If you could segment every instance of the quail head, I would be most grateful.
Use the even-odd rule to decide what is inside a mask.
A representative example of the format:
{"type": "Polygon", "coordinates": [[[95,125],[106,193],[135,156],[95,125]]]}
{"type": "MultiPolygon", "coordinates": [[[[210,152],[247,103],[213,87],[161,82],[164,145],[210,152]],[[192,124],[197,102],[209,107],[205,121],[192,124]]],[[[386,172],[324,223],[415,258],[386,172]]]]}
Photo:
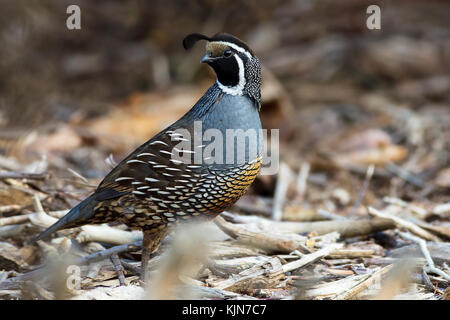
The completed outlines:
{"type": "Polygon", "coordinates": [[[261,123],[259,116],[261,101],[260,87],[261,81],[261,70],[259,60],[246,44],[232,35],[222,33],[209,37],[199,34],[190,34],[183,41],[184,49],[189,49],[200,40],[206,40],[206,53],[200,61],[209,65],[216,72],[217,80],[188,112],[177,121],[139,147],[119,163],[102,181],[94,193],[70,210],[67,214],[36,238],[41,239],[58,230],[86,225],[118,221],[143,231],[142,270],[140,278],[144,279],[149,257],[152,251],[156,250],[172,225],[180,221],[211,219],[234,203],[243,195],[255,178],[261,167],[262,143],[261,123]]]}

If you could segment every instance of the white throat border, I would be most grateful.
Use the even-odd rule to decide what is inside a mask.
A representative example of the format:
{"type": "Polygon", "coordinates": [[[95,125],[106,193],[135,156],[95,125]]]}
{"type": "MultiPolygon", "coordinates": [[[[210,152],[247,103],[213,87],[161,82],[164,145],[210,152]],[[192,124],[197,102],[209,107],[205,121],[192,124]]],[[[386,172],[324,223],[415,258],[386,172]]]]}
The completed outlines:
{"type": "MultiPolygon", "coordinates": [[[[243,93],[245,86],[246,82],[245,75],[245,70],[243,61],[238,55],[234,55],[235,58],[237,62],[239,69],[239,81],[237,85],[233,86],[226,86],[219,82],[218,80],[216,81],[220,89],[224,92],[228,94],[236,96],[239,95],[243,95],[243,93]]],[[[242,50],[244,50],[242,48],[238,47],[242,50]]]]}

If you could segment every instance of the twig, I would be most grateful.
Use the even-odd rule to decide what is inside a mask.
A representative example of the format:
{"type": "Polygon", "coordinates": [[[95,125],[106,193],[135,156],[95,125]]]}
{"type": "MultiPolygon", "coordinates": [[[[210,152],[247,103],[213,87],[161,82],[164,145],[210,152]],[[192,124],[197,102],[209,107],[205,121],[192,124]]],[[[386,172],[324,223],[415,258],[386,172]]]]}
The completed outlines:
{"type": "Polygon", "coordinates": [[[125,277],[124,275],[125,271],[120,261],[119,257],[117,253],[113,253],[110,257],[110,259],[112,263],[117,274],[119,280],[120,286],[125,286],[125,277]]]}
{"type": "Polygon", "coordinates": [[[371,180],[374,173],[375,167],[372,163],[368,168],[366,172],[365,178],[357,199],[357,200],[352,208],[349,216],[351,217],[355,214],[357,209],[360,207],[364,197],[369,185],[370,181],[371,180]]]}
{"type": "Polygon", "coordinates": [[[393,174],[397,175],[398,177],[407,182],[417,187],[422,188],[426,186],[425,182],[421,179],[415,175],[414,175],[408,171],[392,163],[388,163],[386,166],[386,169],[393,174]]]}
{"type": "Polygon", "coordinates": [[[439,275],[446,279],[448,281],[450,281],[450,275],[449,275],[443,271],[435,267],[434,261],[432,259],[425,240],[415,236],[414,235],[403,232],[399,232],[399,235],[405,239],[412,241],[418,244],[419,244],[421,250],[428,264],[424,266],[424,271],[427,272],[431,272],[439,275]]]}
{"type": "Polygon", "coordinates": [[[337,243],[335,244],[331,244],[326,247],[319,250],[313,253],[305,255],[301,258],[295,261],[286,264],[282,266],[283,272],[285,273],[300,268],[320,259],[328,255],[334,251],[335,250],[343,247],[343,244],[337,243]]]}
{"type": "Polygon", "coordinates": [[[395,224],[391,220],[375,218],[377,219],[353,220],[348,219],[328,221],[306,222],[278,222],[263,218],[254,216],[238,216],[227,213],[227,217],[233,217],[234,222],[241,223],[255,223],[262,231],[280,232],[303,233],[315,231],[320,235],[327,234],[336,231],[343,237],[351,237],[368,234],[384,230],[395,228],[395,224]]]}
{"type": "Polygon", "coordinates": [[[5,206],[0,206],[0,214],[3,213],[9,212],[18,211],[24,208],[26,206],[16,205],[3,205],[5,206]]]}
{"type": "MultiPolygon", "coordinates": [[[[81,257],[74,260],[73,263],[77,265],[84,265],[100,261],[110,257],[111,255],[140,249],[142,246],[142,241],[136,241],[129,244],[116,246],[97,252],[91,254],[84,257],[81,257]]],[[[42,276],[46,271],[46,267],[42,267],[26,273],[13,278],[10,278],[0,283],[0,288],[15,288],[14,283],[31,280],[38,277],[42,276]]]]}
{"type": "Polygon", "coordinates": [[[261,230],[253,225],[253,230],[249,230],[252,225],[237,225],[225,221],[222,217],[218,216],[214,221],[219,228],[228,235],[241,243],[253,246],[253,247],[260,248],[268,252],[280,252],[289,253],[295,250],[302,249],[304,246],[307,238],[296,234],[290,234],[275,232],[267,230],[261,230]]]}
{"type": "Polygon", "coordinates": [[[310,165],[308,162],[304,162],[301,166],[299,172],[297,180],[297,187],[298,197],[302,200],[306,191],[307,181],[310,170],[310,165]]]}
{"type": "Polygon", "coordinates": [[[442,215],[442,214],[450,212],[450,202],[447,203],[438,205],[434,207],[432,212],[437,215],[442,215]]]}
{"type": "Polygon", "coordinates": [[[392,197],[385,197],[384,196],[383,201],[387,203],[399,206],[399,207],[408,208],[412,211],[417,214],[422,218],[426,216],[427,212],[425,209],[409,203],[398,198],[392,197]]]}
{"type": "Polygon", "coordinates": [[[47,173],[27,173],[13,172],[1,171],[0,174],[0,180],[7,179],[19,179],[40,180],[44,180],[49,178],[49,174],[47,173]]]}
{"type": "Polygon", "coordinates": [[[81,243],[90,242],[92,241],[97,242],[101,242],[119,245],[121,244],[125,244],[142,239],[142,232],[137,230],[132,231],[128,231],[122,230],[105,225],[95,226],[97,225],[86,225],[81,227],[81,232],[77,235],[76,240],[81,243]]]}
{"type": "Polygon", "coordinates": [[[6,238],[13,237],[17,235],[22,235],[23,233],[29,225],[25,224],[22,224],[18,225],[12,225],[4,226],[0,227],[0,238],[6,238]]]}
{"type": "Polygon", "coordinates": [[[318,215],[323,218],[329,220],[346,220],[346,218],[342,216],[336,214],[323,209],[318,209],[317,212],[318,215]]]}
{"type": "Polygon", "coordinates": [[[87,185],[89,185],[89,181],[83,176],[81,174],[70,168],[67,168],[68,171],[77,178],[81,180],[81,181],[87,185]]]}
{"type": "MultiPolygon", "coordinates": [[[[22,224],[28,222],[32,222],[33,217],[35,218],[34,222],[38,223],[35,217],[38,214],[35,212],[27,214],[8,217],[4,218],[0,218],[0,226],[12,225],[17,224],[22,224]]],[[[48,213],[48,216],[56,218],[59,218],[65,215],[68,211],[69,210],[61,210],[59,211],[52,211],[48,213]]],[[[43,226],[41,222],[39,222],[39,226],[43,226]]],[[[43,218],[46,219],[48,218],[43,218]]]]}
{"type": "Polygon", "coordinates": [[[333,259],[351,258],[352,259],[358,258],[369,257],[373,256],[375,254],[375,250],[369,249],[339,249],[341,250],[336,250],[329,254],[327,257],[333,259]]]}
{"type": "Polygon", "coordinates": [[[367,289],[370,286],[380,280],[382,276],[392,269],[393,265],[388,265],[378,270],[372,274],[350,289],[340,293],[333,297],[334,300],[347,300],[367,289]]]}
{"type": "Polygon", "coordinates": [[[368,210],[370,214],[376,216],[380,218],[389,219],[395,223],[399,228],[404,228],[421,237],[427,240],[435,241],[440,243],[440,239],[432,234],[413,223],[392,215],[385,212],[381,212],[372,207],[368,207],[368,210]]]}
{"type": "Polygon", "coordinates": [[[130,251],[139,250],[142,246],[142,240],[136,241],[128,244],[115,246],[101,251],[90,254],[75,261],[76,263],[81,265],[88,264],[100,261],[109,257],[114,254],[119,255],[117,254],[130,251]]]}
{"type": "Polygon", "coordinates": [[[289,167],[285,164],[281,162],[278,175],[277,182],[275,189],[273,207],[272,216],[273,220],[278,221],[282,220],[283,214],[283,207],[285,200],[289,184],[293,176],[289,167]]]}
{"type": "Polygon", "coordinates": [[[434,292],[435,288],[430,279],[424,268],[422,270],[422,281],[427,289],[434,292]]]}
{"type": "Polygon", "coordinates": [[[17,224],[21,224],[29,221],[29,219],[28,215],[19,215],[17,216],[13,216],[4,218],[0,218],[0,226],[12,225],[17,224]]]}
{"type": "Polygon", "coordinates": [[[39,198],[36,194],[33,197],[33,204],[36,212],[33,214],[28,215],[30,222],[38,226],[46,228],[50,226],[55,223],[57,219],[46,214],[46,213],[43,208],[39,198]]]}
{"type": "Polygon", "coordinates": [[[125,261],[121,261],[121,263],[124,268],[125,269],[131,272],[132,274],[140,277],[141,273],[141,268],[130,263],[125,261]]]}

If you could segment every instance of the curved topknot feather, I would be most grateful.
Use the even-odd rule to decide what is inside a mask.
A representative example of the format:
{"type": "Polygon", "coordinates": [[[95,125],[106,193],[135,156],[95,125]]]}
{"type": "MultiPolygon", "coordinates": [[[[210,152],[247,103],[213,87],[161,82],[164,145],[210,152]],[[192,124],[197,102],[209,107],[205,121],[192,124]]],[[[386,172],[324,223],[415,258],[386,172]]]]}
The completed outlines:
{"type": "Polygon", "coordinates": [[[183,47],[187,50],[191,49],[195,44],[197,42],[201,40],[205,40],[210,41],[210,38],[202,34],[197,33],[193,33],[186,36],[183,40],[183,47]]]}

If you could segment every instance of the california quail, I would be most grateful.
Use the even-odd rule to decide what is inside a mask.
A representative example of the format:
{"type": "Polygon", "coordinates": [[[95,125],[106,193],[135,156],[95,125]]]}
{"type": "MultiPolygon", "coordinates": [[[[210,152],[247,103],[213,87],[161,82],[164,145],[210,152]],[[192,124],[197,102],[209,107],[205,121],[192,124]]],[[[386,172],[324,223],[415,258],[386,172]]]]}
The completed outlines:
{"type": "Polygon", "coordinates": [[[261,73],[259,60],[244,42],[228,34],[220,33],[210,38],[200,34],[190,34],[183,41],[184,49],[190,49],[198,40],[207,40],[206,53],[200,61],[211,66],[217,74],[217,80],[184,116],[135,150],[115,167],[102,181],[95,192],[41,234],[36,240],[46,237],[57,230],[85,225],[120,221],[132,228],[143,229],[142,271],[140,277],[144,280],[150,252],[156,250],[172,225],[177,221],[202,218],[211,219],[231,205],[243,195],[255,178],[260,169],[262,150],[262,136],[259,112],[261,101],[260,89],[261,73]],[[204,140],[211,141],[213,136],[215,141],[208,144],[204,140]],[[208,150],[212,156],[205,157],[208,150]]]}

